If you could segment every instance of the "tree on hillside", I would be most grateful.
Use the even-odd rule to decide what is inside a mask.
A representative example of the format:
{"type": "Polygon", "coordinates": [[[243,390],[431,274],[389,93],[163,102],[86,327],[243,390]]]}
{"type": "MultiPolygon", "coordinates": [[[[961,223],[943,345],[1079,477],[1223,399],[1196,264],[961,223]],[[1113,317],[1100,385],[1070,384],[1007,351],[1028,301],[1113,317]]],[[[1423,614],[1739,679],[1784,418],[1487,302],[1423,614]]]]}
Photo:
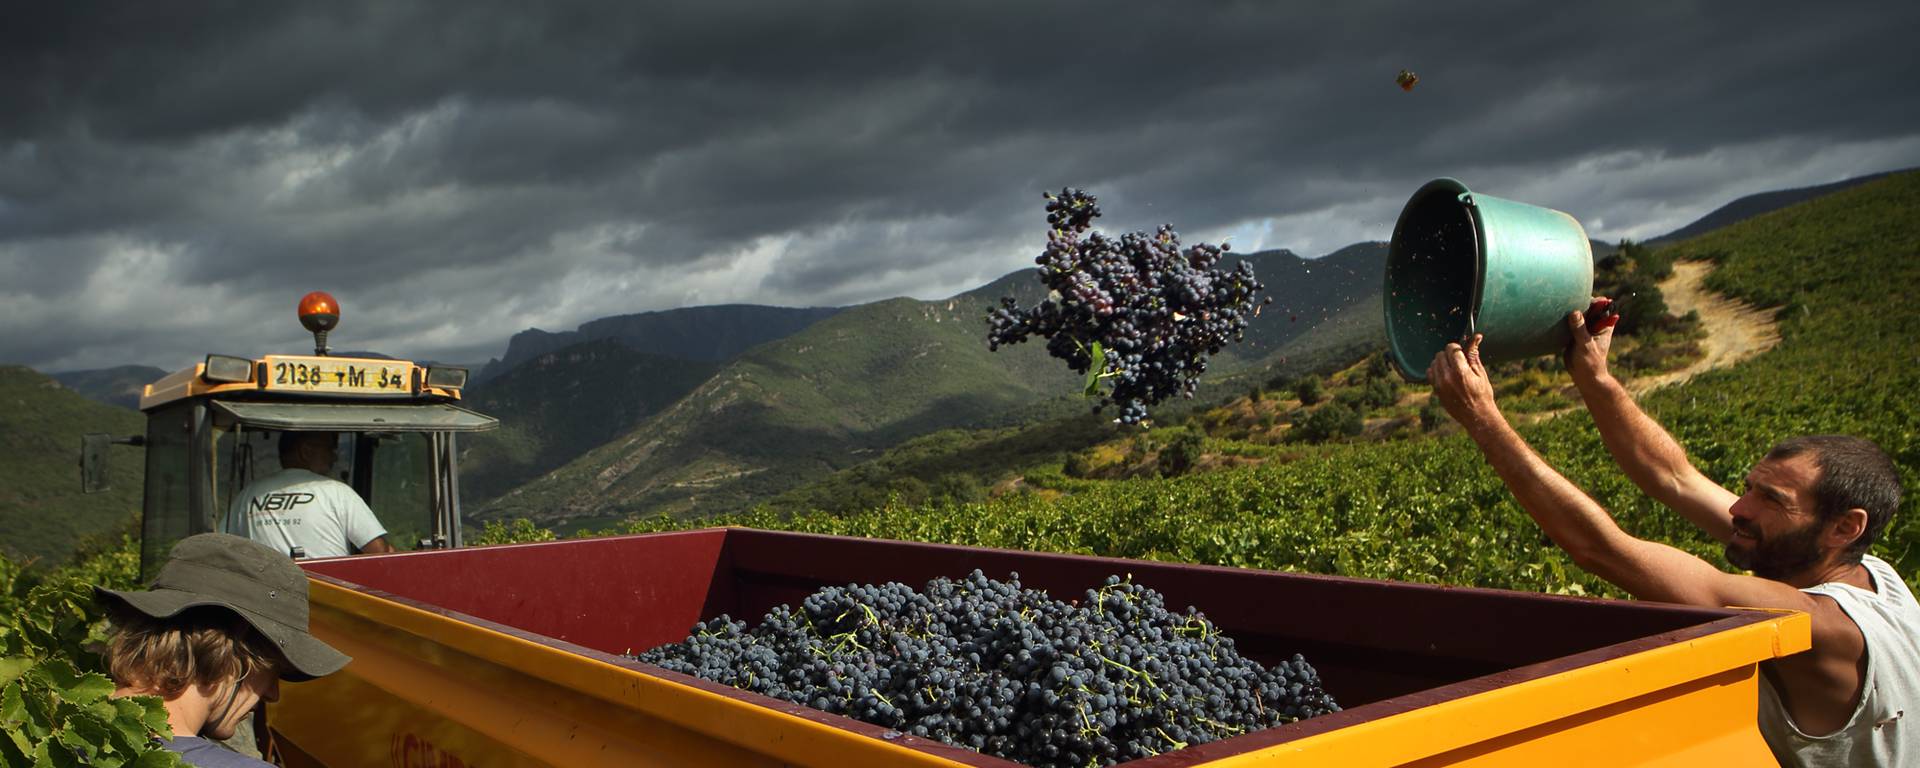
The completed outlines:
{"type": "Polygon", "coordinates": [[[1663,295],[1654,279],[1636,272],[1626,276],[1614,288],[1615,306],[1620,318],[1614,330],[1621,335],[1639,335],[1643,330],[1656,328],[1669,311],[1663,295]]]}
{"type": "Polygon", "coordinates": [[[1318,376],[1308,374],[1300,377],[1295,383],[1293,390],[1296,396],[1303,405],[1314,405],[1323,401],[1326,397],[1325,386],[1318,376]]]}
{"type": "Polygon", "coordinates": [[[1673,260],[1667,249],[1653,248],[1624,239],[1620,242],[1618,255],[1633,265],[1636,272],[1657,281],[1671,276],[1673,269],[1673,260]]]}
{"type": "Polygon", "coordinates": [[[1339,402],[1334,402],[1312,411],[1288,434],[1294,438],[1310,442],[1321,442],[1338,436],[1356,436],[1364,430],[1364,420],[1359,412],[1339,402]]]}
{"type": "Polygon", "coordinates": [[[1198,431],[1187,431],[1173,439],[1166,448],[1160,451],[1158,461],[1160,471],[1163,476],[1170,477],[1184,474],[1192,469],[1198,462],[1204,452],[1204,438],[1198,431]]]}
{"type": "Polygon", "coordinates": [[[1421,408],[1419,412],[1419,419],[1422,430],[1430,432],[1447,423],[1448,417],[1438,399],[1430,397],[1421,408]]]}
{"type": "Polygon", "coordinates": [[[1382,376],[1368,379],[1361,389],[1362,401],[1368,409],[1375,409],[1391,407],[1399,401],[1402,386],[1396,376],[1382,376]]]}
{"type": "Polygon", "coordinates": [[[1068,455],[1064,462],[1062,472],[1069,477],[1076,478],[1085,478],[1092,472],[1094,465],[1088,451],[1083,450],[1074,452],[1068,455]]]}
{"type": "Polygon", "coordinates": [[[1397,378],[1374,378],[1370,377],[1362,380],[1359,385],[1343,389],[1334,398],[1335,402],[1346,406],[1362,414],[1391,406],[1398,402],[1401,390],[1400,384],[1397,378]]]}
{"type": "Polygon", "coordinates": [[[1660,329],[1669,311],[1658,283],[1673,274],[1673,258],[1667,249],[1653,248],[1622,239],[1617,252],[1597,263],[1594,285],[1595,293],[1613,298],[1620,318],[1613,332],[1622,336],[1637,336],[1646,331],[1660,329]]]}
{"type": "Polygon", "coordinates": [[[983,500],[988,496],[980,480],[971,474],[955,472],[944,474],[935,479],[929,490],[929,497],[936,500],[944,500],[956,503],[969,503],[983,500]]]}
{"type": "Polygon", "coordinates": [[[1394,368],[1387,352],[1383,350],[1372,355],[1368,358],[1366,371],[1368,378],[1378,379],[1385,378],[1390,378],[1395,376],[1394,368]]]}

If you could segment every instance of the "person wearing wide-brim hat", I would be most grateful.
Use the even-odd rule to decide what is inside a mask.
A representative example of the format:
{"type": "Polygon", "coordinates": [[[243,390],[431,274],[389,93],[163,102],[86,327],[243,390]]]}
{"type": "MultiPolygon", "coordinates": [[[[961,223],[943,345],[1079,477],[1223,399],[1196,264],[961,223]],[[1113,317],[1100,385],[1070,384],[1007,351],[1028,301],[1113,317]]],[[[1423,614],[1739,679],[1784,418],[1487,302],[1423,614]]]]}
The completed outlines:
{"type": "Polygon", "coordinates": [[[124,591],[95,588],[96,599],[107,608],[112,629],[107,651],[109,671],[119,687],[114,695],[153,695],[163,698],[175,738],[162,744],[193,765],[215,768],[269,766],[263,762],[227,751],[202,738],[227,739],[259,704],[277,700],[279,681],[300,682],[333,673],[349,663],[350,658],[309,634],[307,579],[288,556],[246,538],[209,532],[177,542],[148,590],[124,591]]]}

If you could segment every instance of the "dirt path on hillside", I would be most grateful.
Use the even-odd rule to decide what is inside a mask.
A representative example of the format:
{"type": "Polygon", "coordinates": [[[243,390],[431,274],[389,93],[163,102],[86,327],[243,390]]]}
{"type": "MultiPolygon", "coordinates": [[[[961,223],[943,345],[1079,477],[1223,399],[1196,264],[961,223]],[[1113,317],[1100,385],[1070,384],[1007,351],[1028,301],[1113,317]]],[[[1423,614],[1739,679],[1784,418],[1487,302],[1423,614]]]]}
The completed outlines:
{"type": "Polygon", "coordinates": [[[1754,307],[1708,291],[1703,282],[1714,266],[1708,261],[1675,262],[1672,275],[1659,285],[1672,315],[1683,315],[1690,311],[1698,312],[1705,336],[1699,343],[1704,354],[1701,359],[1681,370],[1633,379],[1627,383],[1629,391],[1638,396],[1662,387],[1686,381],[1702,372],[1732,365],[1763,353],[1780,342],[1778,327],[1771,311],[1754,307]]]}
{"type": "MultiPolygon", "coordinates": [[[[1672,275],[1659,284],[1671,314],[1683,315],[1690,311],[1698,312],[1704,336],[1700,342],[1703,356],[1685,368],[1657,375],[1637,377],[1626,381],[1627,389],[1637,398],[1662,387],[1684,382],[1703,372],[1732,365],[1763,353],[1779,343],[1778,325],[1772,311],[1759,308],[1713,293],[1704,286],[1704,279],[1714,266],[1708,261],[1675,262],[1672,275]]],[[[1570,411],[1572,407],[1519,416],[1515,421],[1533,423],[1570,411]]],[[[1431,389],[1423,386],[1410,394],[1408,401],[1418,404],[1430,397],[1431,389]]]]}

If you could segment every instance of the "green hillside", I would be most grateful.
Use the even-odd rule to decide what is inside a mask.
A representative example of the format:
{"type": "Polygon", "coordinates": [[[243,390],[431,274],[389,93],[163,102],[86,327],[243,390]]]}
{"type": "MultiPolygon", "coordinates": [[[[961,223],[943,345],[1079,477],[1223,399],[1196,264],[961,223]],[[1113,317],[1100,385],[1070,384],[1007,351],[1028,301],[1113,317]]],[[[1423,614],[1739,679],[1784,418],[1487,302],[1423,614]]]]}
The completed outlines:
{"type": "MultiPolygon", "coordinates": [[[[762,345],[731,362],[686,400],[577,459],[478,508],[480,519],[524,517],[543,522],[575,519],[598,524],[638,514],[710,515],[736,511],[867,460],[903,441],[947,429],[999,429],[1038,419],[1080,415],[1089,405],[1074,395],[1076,379],[1039,344],[1021,344],[992,353],[986,348],[984,314],[1005,295],[1028,305],[1038,300],[1041,286],[1026,269],[951,299],[931,302],[897,299],[849,308],[792,336],[762,345]]],[[[1378,266],[1384,244],[1357,244],[1321,260],[1304,260],[1280,250],[1247,255],[1276,300],[1250,328],[1247,341],[1218,356],[1205,382],[1263,380],[1284,364],[1290,352],[1309,362],[1327,342],[1288,346],[1307,329],[1335,317],[1356,328],[1371,326],[1378,313],[1378,266]]]]}
{"type": "Polygon", "coordinates": [[[466,405],[500,420],[500,429],[461,438],[462,456],[461,494],[466,505],[478,508],[507,491],[565,463],[623,433],[647,417],[678,400],[713,375],[719,365],[637,352],[615,339],[601,339],[534,356],[504,374],[473,387],[466,394],[466,405]]]}
{"type": "MultiPolygon", "coordinates": [[[[481,518],[525,517],[544,522],[577,518],[599,523],[636,514],[712,515],[741,509],[868,459],[905,440],[948,429],[1001,429],[1038,418],[1078,416],[1089,406],[1073,394],[1075,378],[1037,344],[1016,345],[996,353],[986,350],[983,316],[1002,296],[1013,295],[1025,305],[1039,300],[1040,286],[1028,269],[946,301],[898,299],[850,308],[792,336],[754,349],[728,365],[686,401],[608,444],[481,507],[481,518]]],[[[1277,301],[1253,323],[1245,343],[1218,357],[1205,382],[1265,380],[1293,354],[1303,362],[1319,360],[1311,351],[1328,347],[1327,341],[1288,346],[1315,324],[1335,319],[1355,329],[1370,327],[1378,314],[1377,262],[1385,256],[1382,244],[1361,244],[1319,260],[1304,260],[1280,250],[1247,255],[1277,301]]]]}
{"type": "Polygon", "coordinates": [[[1851,178],[1828,184],[1760,193],[1739,198],[1670,233],[1649,240],[1649,244],[1668,244],[1705,234],[1713,230],[1798,203],[1894,175],[1901,171],[1893,171],[1851,178]]]}
{"type": "Polygon", "coordinates": [[[1215,401],[1230,394],[1243,394],[1254,387],[1273,387],[1284,381],[1303,374],[1336,370],[1386,345],[1380,293],[1375,290],[1338,307],[1292,334],[1286,341],[1257,358],[1249,360],[1237,366],[1229,364],[1203,378],[1196,400],[1215,401]]]}
{"type": "MultiPolygon", "coordinates": [[[[976,501],[1038,479],[1035,475],[1059,470],[1073,454],[1107,444],[1152,441],[1168,430],[1147,431],[1115,424],[1111,418],[1077,409],[1073,414],[1017,426],[974,430],[950,429],[914,438],[881,452],[874,458],[779,494],[764,503],[768,511],[784,514],[818,511],[845,513],[876,508],[889,503],[918,503],[929,500],[976,501]]],[[[1224,399],[1244,398],[1250,388],[1260,388],[1304,374],[1333,372],[1385,344],[1377,292],[1315,324],[1312,333],[1299,336],[1268,356],[1263,366],[1204,378],[1194,399],[1172,401],[1155,409],[1155,423],[1180,424],[1224,399]]]]}
{"type": "Polygon", "coordinates": [[[1249,323],[1244,342],[1225,348],[1209,372],[1228,373],[1278,363],[1279,356],[1298,353],[1282,349],[1321,331],[1320,324],[1371,306],[1370,322],[1378,323],[1380,312],[1378,301],[1388,245],[1380,241],[1354,244],[1316,259],[1303,259],[1287,251],[1269,251],[1246,255],[1266,289],[1262,296],[1272,299],[1249,323]]]}
{"type": "Polygon", "coordinates": [[[861,460],[861,454],[943,428],[1006,425],[1081,406],[1063,393],[1072,392],[1076,377],[1032,344],[993,354],[983,342],[987,300],[977,292],[945,301],[889,300],[847,309],[792,336],[751,349],[681,401],[610,442],[490,503],[478,513],[481,518],[526,517],[543,522],[569,518],[613,519],[639,513],[701,514],[733,510],[861,460]]]}
{"type": "Polygon", "coordinates": [[[60,385],[56,380],[20,366],[0,366],[0,528],[7,532],[0,539],[0,553],[16,558],[35,558],[48,563],[63,563],[84,540],[109,535],[137,521],[141,500],[144,453],[137,447],[115,445],[109,455],[111,490],[95,494],[81,493],[78,461],[82,434],[99,431],[120,436],[144,434],[144,419],[137,411],[98,403],[60,385]]]}
{"type": "MultiPolygon", "coordinates": [[[[1175,560],[1407,580],[1562,592],[1619,594],[1578,569],[1537,530],[1464,435],[1445,434],[1409,441],[1300,447],[1288,460],[1173,479],[1079,480],[1062,482],[1058,493],[1011,493],[984,503],[934,502],[845,515],[817,512],[788,516],[770,510],[703,521],[854,535],[1175,560]]],[[[1871,438],[1894,456],[1909,492],[1877,550],[1913,581],[1920,572],[1920,521],[1915,498],[1920,481],[1920,348],[1910,338],[1920,312],[1904,293],[1920,276],[1920,174],[1907,173],[1777,211],[1670,247],[1670,256],[1716,263],[1709,285],[1717,291],[1778,311],[1782,342],[1763,355],[1647,396],[1644,406],[1674,433],[1709,477],[1733,487],[1774,441],[1801,433],[1846,433],[1871,438]]],[[[1720,563],[1719,547],[1684,521],[1640,494],[1613,466],[1583,409],[1521,428],[1542,455],[1604,504],[1635,535],[1668,541],[1720,563]]],[[[685,526],[687,521],[655,519],[629,526],[630,531],[685,526]]]]}

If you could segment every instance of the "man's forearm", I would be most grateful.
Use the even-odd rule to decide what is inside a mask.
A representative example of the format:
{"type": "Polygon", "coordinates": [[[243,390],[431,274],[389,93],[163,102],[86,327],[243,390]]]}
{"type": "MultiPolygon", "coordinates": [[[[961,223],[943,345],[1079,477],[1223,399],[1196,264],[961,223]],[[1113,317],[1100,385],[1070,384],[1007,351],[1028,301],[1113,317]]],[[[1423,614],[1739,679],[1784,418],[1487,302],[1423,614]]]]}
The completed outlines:
{"type": "Polygon", "coordinates": [[[1579,388],[1607,449],[1632,482],[1651,497],[1684,513],[1679,497],[1685,479],[1694,471],[1683,448],[1668,432],[1642,410],[1620,382],[1608,375],[1595,380],[1580,382],[1579,388]]]}

